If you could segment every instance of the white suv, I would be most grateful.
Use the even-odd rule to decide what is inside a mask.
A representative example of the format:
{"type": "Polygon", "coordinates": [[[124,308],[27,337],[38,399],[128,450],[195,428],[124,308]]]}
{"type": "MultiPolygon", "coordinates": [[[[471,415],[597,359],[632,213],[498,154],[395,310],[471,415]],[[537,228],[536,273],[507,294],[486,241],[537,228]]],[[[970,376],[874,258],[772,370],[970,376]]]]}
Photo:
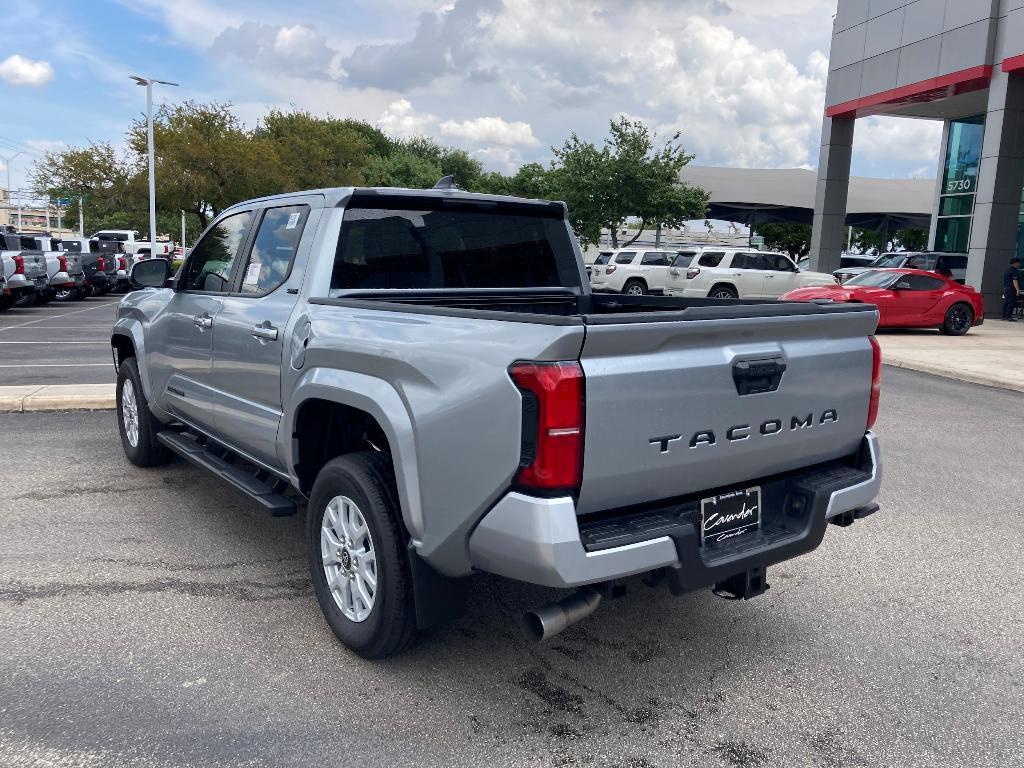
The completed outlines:
{"type": "Polygon", "coordinates": [[[642,295],[653,292],[662,292],[665,287],[669,265],[679,252],[641,248],[628,248],[611,251],[602,251],[598,259],[590,268],[590,280],[592,291],[622,293],[630,295],[642,295]]]}
{"type": "Polygon", "coordinates": [[[804,287],[833,285],[837,282],[831,274],[801,271],[786,254],[730,248],[716,248],[708,246],[684,265],[685,258],[679,257],[670,269],[665,288],[665,295],[690,298],[705,297],[724,299],[776,299],[791,290],[804,287]]]}

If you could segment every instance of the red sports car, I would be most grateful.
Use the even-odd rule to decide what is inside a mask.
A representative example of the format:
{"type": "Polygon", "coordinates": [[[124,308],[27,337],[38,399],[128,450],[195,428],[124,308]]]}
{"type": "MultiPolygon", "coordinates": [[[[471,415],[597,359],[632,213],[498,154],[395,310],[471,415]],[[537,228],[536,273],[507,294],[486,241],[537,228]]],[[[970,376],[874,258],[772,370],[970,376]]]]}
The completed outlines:
{"type": "Polygon", "coordinates": [[[979,293],[969,286],[964,286],[932,272],[907,269],[868,270],[842,284],[796,289],[782,296],[781,301],[831,300],[837,302],[855,302],[877,305],[880,315],[879,328],[937,327],[944,333],[950,335],[963,335],[972,327],[982,324],[984,317],[983,299],[979,293]]]}

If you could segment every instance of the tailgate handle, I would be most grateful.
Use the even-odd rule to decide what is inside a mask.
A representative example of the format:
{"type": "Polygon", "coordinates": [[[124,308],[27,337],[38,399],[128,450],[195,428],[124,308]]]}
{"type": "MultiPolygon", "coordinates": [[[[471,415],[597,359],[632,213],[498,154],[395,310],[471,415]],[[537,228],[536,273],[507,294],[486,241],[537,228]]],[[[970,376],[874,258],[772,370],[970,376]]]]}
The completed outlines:
{"type": "Polygon", "coordinates": [[[769,359],[736,361],[733,366],[733,377],[739,396],[777,391],[786,368],[786,364],[782,358],[769,359]]]}

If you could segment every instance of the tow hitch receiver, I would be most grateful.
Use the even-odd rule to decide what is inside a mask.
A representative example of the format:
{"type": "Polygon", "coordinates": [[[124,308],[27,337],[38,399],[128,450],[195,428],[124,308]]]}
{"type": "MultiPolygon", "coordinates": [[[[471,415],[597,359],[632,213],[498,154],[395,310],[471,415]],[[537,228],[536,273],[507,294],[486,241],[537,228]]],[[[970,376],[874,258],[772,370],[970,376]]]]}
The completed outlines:
{"type": "Polygon", "coordinates": [[[734,575],[723,581],[716,583],[712,591],[716,595],[723,598],[732,600],[749,599],[760,595],[767,591],[770,587],[766,580],[766,567],[755,567],[747,571],[734,575]]]}

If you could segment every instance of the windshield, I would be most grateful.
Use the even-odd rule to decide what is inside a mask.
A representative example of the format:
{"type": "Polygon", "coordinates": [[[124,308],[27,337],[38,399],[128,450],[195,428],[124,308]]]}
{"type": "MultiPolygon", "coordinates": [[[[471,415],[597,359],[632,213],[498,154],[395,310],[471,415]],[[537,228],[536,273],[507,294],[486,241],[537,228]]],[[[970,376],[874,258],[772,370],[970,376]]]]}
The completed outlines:
{"type": "Polygon", "coordinates": [[[884,254],[871,263],[871,266],[877,268],[900,268],[907,257],[901,254],[884,254]]]}
{"type": "Polygon", "coordinates": [[[857,286],[886,288],[901,276],[901,273],[886,272],[875,270],[871,270],[862,273],[846,281],[845,286],[857,286]]]}

